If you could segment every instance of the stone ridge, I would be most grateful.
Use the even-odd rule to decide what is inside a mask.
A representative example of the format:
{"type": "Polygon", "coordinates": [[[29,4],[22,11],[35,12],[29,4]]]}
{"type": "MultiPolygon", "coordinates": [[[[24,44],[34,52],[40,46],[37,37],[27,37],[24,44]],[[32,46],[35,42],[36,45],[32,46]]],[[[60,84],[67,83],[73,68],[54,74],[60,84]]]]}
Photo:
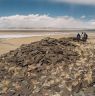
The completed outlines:
{"type": "Polygon", "coordinates": [[[33,64],[55,64],[64,62],[67,63],[71,63],[76,62],[77,59],[79,59],[79,55],[77,51],[75,49],[77,46],[71,42],[73,40],[61,39],[63,38],[59,39],[50,38],[46,37],[48,38],[43,39],[40,41],[29,44],[25,44],[20,46],[20,48],[18,48],[15,50],[9,52],[5,54],[0,57],[0,61],[11,63],[15,63],[16,64],[24,67],[25,66],[33,64]]]}
{"type": "Polygon", "coordinates": [[[95,52],[94,45],[87,42],[86,43],[80,42],[76,42],[71,38],[63,38],[59,39],[49,38],[45,38],[40,41],[34,42],[30,44],[26,44],[22,45],[18,48],[15,50],[9,52],[0,56],[0,96],[95,96],[95,52]]]}

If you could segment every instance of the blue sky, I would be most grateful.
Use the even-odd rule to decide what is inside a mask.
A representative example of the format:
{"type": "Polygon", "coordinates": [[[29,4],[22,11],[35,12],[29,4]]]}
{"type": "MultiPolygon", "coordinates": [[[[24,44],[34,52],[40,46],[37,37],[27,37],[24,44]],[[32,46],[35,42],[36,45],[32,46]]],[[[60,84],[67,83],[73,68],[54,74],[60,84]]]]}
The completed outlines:
{"type": "Polygon", "coordinates": [[[83,15],[84,15],[89,18],[94,18],[95,16],[95,6],[93,5],[87,5],[77,4],[73,4],[65,2],[61,3],[63,2],[53,2],[49,0],[0,0],[0,16],[6,16],[18,14],[24,15],[31,14],[47,14],[51,16],[63,16],[63,15],[76,17],[77,18],[83,15]]]}
{"type": "MultiPolygon", "coordinates": [[[[19,15],[21,18],[22,14],[24,16],[28,16],[32,14],[33,15],[37,17],[36,14],[39,14],[40,16],[47,15],[47,17],[50,17],[56,19],[54,18],[60,17],[64,17],[63,20],[67,15],[67,17],[72,18],[78,21],[78,20],[82,20],[79,22],[88,22],[88,23],[90,22],[94,24],[95,23],[91,21],[94,21],[95,17],[95,0],[78,0],[78,3],[77,0],[0,0],[0,17],[5,17],[9,18],[11,16],[15,16],[19,15]]],[[[2,21],[0,24],[5,22],[6,21],[2,21]]],[[[5,25],[7,25],[6,23],[5,25]]]]}

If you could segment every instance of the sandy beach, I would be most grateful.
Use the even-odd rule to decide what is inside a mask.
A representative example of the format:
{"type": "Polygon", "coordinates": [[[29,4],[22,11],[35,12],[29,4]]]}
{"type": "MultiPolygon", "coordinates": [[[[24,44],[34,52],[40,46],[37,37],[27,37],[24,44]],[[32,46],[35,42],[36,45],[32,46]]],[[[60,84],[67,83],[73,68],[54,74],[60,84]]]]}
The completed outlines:
{"type": "MultiPolygon", "coordinates": [[[[78,32],[69,32],[68,33],[66,32],[61,33],[63,32],[59,33],[61,32],[58,33],[58,31],[55,35],[53,31],[53,33],[49,32],[45,34],[46,33],[40,33],[42,34],[39,33],[37,37],[37,33],[35,34],[30,32],[26,33],[28,32],[13,32],[15,33],[9,32],[0,32],[0,36],[2,37],[0,40],[0,54],[6,53],[7,52],[11,50],[13,50],[17,48],[21,45],[23,44],[27,44],[33,42],[38,41],[46,37],[57,38],[55,39],[62,38],[71,37],[75,37],[78,32]],[[8,36],[10,37],[7,37],[8,36]]],[[[93,32],[91,33],[92,32],[88,32],[89,40],[88,41],[93,43],[95,41],[94,38],[95,37],[93,32]]]]}
{"type": "Polygon", "coordinates": [[[38,41],[46,37],[58,38],[67,37],[70,35],[70,36],[74,36],[74,33],[68,33],[70,34],[63,32],[64,33],[60,32],[62,33],[58,32],[45,32],[47,33],[43,32],[17,32],[19,31],[15,32],[7,32],[9,31],[5,32],[7,31],[1,32],[0,30],[0,54],[6,53],[7,52],[11,50],[13,50],[17,48],[22,44],[27,44],[33,42],[38,41]]]}
{"type": "MultiPolygon", "coordinates": [[[[47,37],[49,36],[33,36],[33,37],[19,38],[5,39],[1,39],[0,42],[0,54],[6,53],[7,52],[11,50],[13,50],[17,48],[21,45],[23,44],[27,44],[33,42],[38,41],[46,37],[47,37]]],[[[54,35],[56,36],[50,36],[50,37],[59,38],[63,36],[60,36],[62,35],[58,36],[54,35]]]]}
{"type": "Polygon", "coordinates": [[[78,32],[61,32],[63,33],[57,32],[56,34],[49,32],[48,31],[48,35],[42,32],[39,36],[39,33],[23,33],[19,32],[14,34],[10,32],[6,33],[8,32],[2,33],[1,31],[0,46],[0,53],[1,57],[0,58],[1,86],[2,90],[1,91],[4,96],[7,96],[6,94],[9,94],[8,96],[14,96],[16,95],[9,95],[11,94],[27,94],[25,95],[20,95],[23,96],[32,96],[31,93],[34,96],[71,96],[71,94],[73,94],[72,96],[95,96],[95,86],[95,73],[94,75],[95,69],[94,65],[95,59],[95,39],[94,32],[90,33],[91,32],[87,32],[89,38],[88,38],[87,42],[85,42],[79,41],[81,42],[74,41],[74,39],[68,37],[76,37],[76,36],[78,32]],[[2,38],[2,34],[3,36],[5,38],[2,38]],[[14,91],[11,91],[11,87],[12,89],[14,91]],[[54,91],[56,95],[52,95],[54,94],[54,91]],[[27,36],[30,34],[30,37],[27,36]],[[50,38],[45,38],[48,37],[50,38]],[[47,94],[49,95],[44,95],[47,94]],[[80,95],[83,94],[85,95],[80,95]]]}
{"type": "Polygon", "coordinates": [[[0,0],[0,96],[95,96],[95,0],[0,0]]]}

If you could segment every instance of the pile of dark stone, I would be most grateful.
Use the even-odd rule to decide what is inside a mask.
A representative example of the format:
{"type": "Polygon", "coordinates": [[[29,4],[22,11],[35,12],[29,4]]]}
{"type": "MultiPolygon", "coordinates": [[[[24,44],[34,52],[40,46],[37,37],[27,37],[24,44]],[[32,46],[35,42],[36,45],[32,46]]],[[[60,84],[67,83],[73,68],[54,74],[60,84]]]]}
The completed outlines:
{"type": "Polygon", "coordinates": [[[95,82],[95,67],[94,65],[95,57],[92,58],[90,53],[91,51],[92,50],[88,51],[87,50],[85,46],[85,50],[81,51],[80,46],[77,45],[82,43],[78,42],[74,42],[72,38],[64,38],[58,39],[50,38],[46,38],[44,39],[40,40],[42,41],[33,42],[30,44],[26,44],[22,45],[18,48],[0,56],[0,96],[95,96],[95,86],[94,88],[95,82]],[[92,73],[93,73],[91,78],[93,79],[91,83],[88,83],[85,76],[89,75],[89,67],[92,71],[92,73]],[[84,63],[79,60],[82,58],[88,60],[84,62],[84,63]],[[83,54],[79,54],[80,51],[83,54]],[[91,65],[87,66],[87,63],[91,65]],[[87,56],[84,54],[87,53],[87,56]]]}
{"type": "Polygon", "coordinates": [[[71,39],[61,39],[63,38],[59,39],[50,38],[46,37],[48,38],[42,39],[41,41],[30,43],[32,44],[24,44],[19,47],[21,48],[16,48],[18,49],[14,50],[2,55],[0,58],[0,62],[1,61],[9,63],[14,63],[23,67],[28,65],[35,64],[55,64],[64,62],[67,63],[71,63],[76,62],[76,61],[79,57],[79,55],[77,51],[75,51],[75,47],[78,47],[74,44],[73,44],[71,39]]]}

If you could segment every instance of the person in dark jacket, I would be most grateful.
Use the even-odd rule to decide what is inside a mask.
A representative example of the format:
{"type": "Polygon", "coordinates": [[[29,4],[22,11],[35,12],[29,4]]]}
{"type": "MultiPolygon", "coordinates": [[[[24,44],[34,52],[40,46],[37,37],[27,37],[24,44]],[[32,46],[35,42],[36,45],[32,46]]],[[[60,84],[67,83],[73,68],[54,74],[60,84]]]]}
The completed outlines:
{"type": "Polygon", "coordinates": [[[77,41],[79,42],[81,37],[79,33],[77,35],[77,41]]]}
{"type": "Polygon", "coordinates": [[[84,42],[86,42],[88,38],[88,37],[87,33],[84,33],[84,42]]]}

